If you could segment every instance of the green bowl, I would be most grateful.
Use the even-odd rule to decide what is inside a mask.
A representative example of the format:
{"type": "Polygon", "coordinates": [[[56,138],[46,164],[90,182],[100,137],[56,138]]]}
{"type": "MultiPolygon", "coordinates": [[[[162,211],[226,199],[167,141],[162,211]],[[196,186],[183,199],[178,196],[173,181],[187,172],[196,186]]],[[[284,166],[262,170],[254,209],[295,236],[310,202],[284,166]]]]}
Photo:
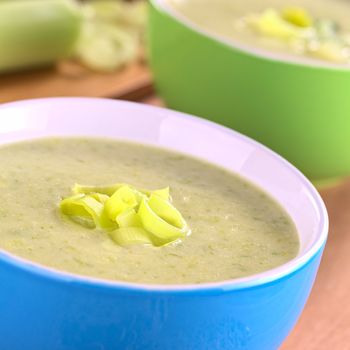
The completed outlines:
{"type": "Polygon", "coordinates": [[[247,48],[209,33],[195,25],[180,15],[163,0],[151,0],[149,35],[150,60],[155,79],[157,89],[169,107],[206,118],[230,127],[251,137],[265,144],[288,159],[314,181],[321,182],[350,175],[350,69],[326,63],[314,62],[247,48]]]}

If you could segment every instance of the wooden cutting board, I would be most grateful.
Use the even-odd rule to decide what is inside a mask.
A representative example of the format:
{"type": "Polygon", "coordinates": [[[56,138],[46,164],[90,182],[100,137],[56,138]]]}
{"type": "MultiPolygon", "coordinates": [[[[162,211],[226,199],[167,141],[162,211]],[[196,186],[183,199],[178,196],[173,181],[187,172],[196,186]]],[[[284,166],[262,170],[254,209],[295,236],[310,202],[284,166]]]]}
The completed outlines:
{"type": "Polygon", "coordinates": [[[0,103],[18,100],[44,97],[65,96],[111,97],[129,99],[133,100],[140,99],[152,92],[152,78],[149,70],[144,62],[139,62],[132,64],[117,72],[113,73],[101,73],[93,72],[71,61],[61,63],[55,67],[48,68],[12,74],[0,75],[0,103]]]}

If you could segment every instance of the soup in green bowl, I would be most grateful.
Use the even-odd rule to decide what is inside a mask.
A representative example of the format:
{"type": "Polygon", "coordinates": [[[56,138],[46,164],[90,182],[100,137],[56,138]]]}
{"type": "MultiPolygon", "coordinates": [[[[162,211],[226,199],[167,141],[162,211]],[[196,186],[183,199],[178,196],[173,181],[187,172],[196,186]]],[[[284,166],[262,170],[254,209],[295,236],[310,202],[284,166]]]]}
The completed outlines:
{"type": "Polygon", "coordinates": [[[243,1],[221,0],[168,0],[171,5],[182,14],[190,19],[203,28],[228,39],[232,39],[243,44],[273,51],[322,60],[339,64],[350,65],[350,25],[349,21],[350,3],[343,0],[247,0],[243,1]]]}
{"type": "Polygon", "coordinates": [[[350,12],[350,2],[341,0],[245,0],[151,0],[149,39],[150,60],[158,92],[168,106],[174,109],[197,115],[230,127],[263,143],[289,160],[315,183],[327,183],[347,176],[350,172],[350,100],[347,95],[350,88],[350,50],[349,41],[350,25],[347,17],[350,12]]]}

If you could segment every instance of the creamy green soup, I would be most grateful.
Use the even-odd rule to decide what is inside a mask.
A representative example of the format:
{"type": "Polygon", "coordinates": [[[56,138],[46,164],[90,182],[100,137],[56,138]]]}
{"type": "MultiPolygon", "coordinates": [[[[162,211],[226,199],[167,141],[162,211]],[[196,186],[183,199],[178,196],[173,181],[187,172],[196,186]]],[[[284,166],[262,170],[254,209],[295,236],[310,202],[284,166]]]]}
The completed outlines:
{"type": "Polygon", "coordinates": [[[231,39],[244,44],[281,53],[287,53],[299,56],[328,61],[339,64],[350,65],[350,23],[349,19],[350,9],[350,2],[346,0],[246,0],[167,0],[176,10],[200,26],[227,39],[231,39]]]}
{"type": "Polygon", "coordinates": [[[226,280],[254,274],[276,267],[294,258],[299,251],[299,241],[296,228],[288,215],[277,203],[261,190],[226,170],[187,156],[147,146],[99,139],[57,138],[12,144],[0,147],[0,247],[5,250],[21,257],[68,272],[108,279],[143,283],[178,284],[210,282],[226,280]],[[191,234],[179,242],[161,247],[138,245],[123,247],[115,243],[105,231],[86,228],[62,216],[58,208],[58,203],[71,192],[71,187],[75,182],[90,184],[111,184],[117,182],[129,183],[142,188],[161,188],[170,185],[173,202],[182,214],[191,229],[191,234]]]}

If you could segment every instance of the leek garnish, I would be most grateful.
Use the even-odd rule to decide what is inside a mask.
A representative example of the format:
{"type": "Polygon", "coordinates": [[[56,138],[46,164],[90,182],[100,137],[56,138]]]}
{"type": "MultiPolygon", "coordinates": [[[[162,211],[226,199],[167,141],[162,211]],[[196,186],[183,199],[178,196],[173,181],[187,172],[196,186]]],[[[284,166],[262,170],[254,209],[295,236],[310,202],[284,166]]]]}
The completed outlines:
{"type": "Polygon", "coordinates": [[[288,22],[294,25],[299,27],[306,28],[311,27],[313,24],[313,19],[306,9],[299,7],[288,7],[284,9],[282,13],[282,17],[288,22]]]}
{"type": "Polygon", "coordinates": [[[296,25],[285,19],[277,10],[273,9],[267,9],[260,15],[254,15],[248,18],[248,23],[257,31],[261,34],[265,36],[273,37],[282,40],[289,40],[304,37],[307,33],[306,29],[296,25]]]}
{"type": "Polygon", "coordinates": [[[101,203],[92,196],[87,196],[82,194],[80,195],[75,195],[69,198],[63,200],[60,204],[60,206],[62,213],[68,216],[75,221],[82,223],[86,223],[86,225],[90,227],[95,225],[95,227],[100,227],[100,218],[102,214],[103,210],[103,204],[101,203]]]}
{"type": "Polygon", "coordinates": [[[298,55],[305,54],[309,56],[341,64],[350,63],[350,43],[347,39],[347,34],[342,29],[339,23],[327,18],[313,18],[309,12],[304,8],[300,7],[288,7],[280,11],[273,8],[268,8],[259,13],[249,14],[243,18],[243,22],[262,37],[275,39],[290,46],[298,55]]]}
{"type": "Polygon", "coordinates": [[[163,245],[176,240],[185,236],[188,231],[186,223],[182,220],[182,227],[178,227],[173,225],[158,215],[157,211],[152,208],[147,200],[142,200],[138,213],[142,223],[142,227],[152,234],[155,240],[155,245],[163,245]]]}
{"type": "Polygon", "coordinates": [[[111,238],[117,243],[121,245],[142,244],[151,244],[155,246],[162,246],[178,240],[187,236],[190,232],[189,228],[181,214],[174,206],[171,199],[169,187],[153,191],[142,189],[137,189],[129,185],[120,183],[109,186],[83,186],[76,183],[72,189],[73,195],[62,200],[60,204],[60,208],[62,213],[74,221],[85,227],[103,229],[108,231],[111,238]]]}
{"type": "Polygon", "coordinates": [[[116,221],[118,225],[120,228],[131,227],[141,227],[142,225],[139,216],[136,212],[135,209],[130,209],[120,214],[116,217],[116,221]]]}
{"type": "Polygon", "coordinates": [[[80,194],[78,193],[87,194],[96,193],[103,194],[109,196],[113,195],[115,192],[117,190],[123,186],[125,185],[123,184],[116,184],[108,186],[85,186],[77,184],[75,184],[72,190],[74,194],[80,194]]]}
{"type": "Polygon", "coordinates": [[[122,246],[125,246],[137,244],[149,244],[147,245],[153,244],[152,240],[148,232],[142,228],[138,227],[122,227],[124,228],[119,228],[119,229],[110,233],[111,238],[118,244],[122,246]]]}

